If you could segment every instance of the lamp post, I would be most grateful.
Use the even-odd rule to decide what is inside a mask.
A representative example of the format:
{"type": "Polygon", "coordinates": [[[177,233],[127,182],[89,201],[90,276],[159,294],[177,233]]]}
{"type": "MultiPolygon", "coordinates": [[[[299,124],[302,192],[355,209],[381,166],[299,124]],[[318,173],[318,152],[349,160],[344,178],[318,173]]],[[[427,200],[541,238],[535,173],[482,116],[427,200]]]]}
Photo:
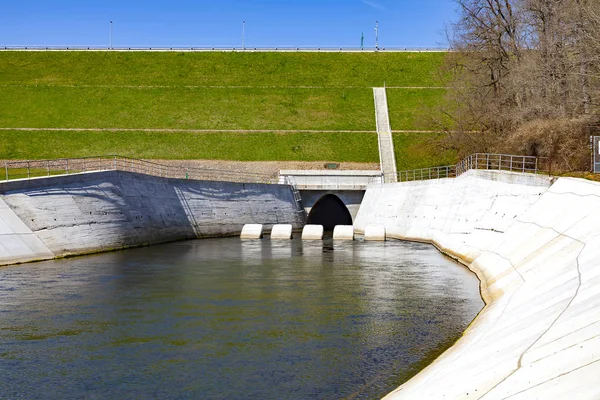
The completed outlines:
{"type": "Polygon", "coordinates": [[[375,34],[375,47],[377,51],[379,49],[378,40],[378,29],[379,31],[378,25],[378,21],[376,21],[375,34]]]}
{"type": "Polygon", "coordinates": [[[109,37],[109,41],[110,45],[109,46],[111,51],[113,48],[112,40],[113,30],[113,21],[110,21],[109,37]]]}
{"type": "Polygon", "coordinates": [[[245,50],[245,21],[243,21],[242,28],[242,49],[245,50]]]}

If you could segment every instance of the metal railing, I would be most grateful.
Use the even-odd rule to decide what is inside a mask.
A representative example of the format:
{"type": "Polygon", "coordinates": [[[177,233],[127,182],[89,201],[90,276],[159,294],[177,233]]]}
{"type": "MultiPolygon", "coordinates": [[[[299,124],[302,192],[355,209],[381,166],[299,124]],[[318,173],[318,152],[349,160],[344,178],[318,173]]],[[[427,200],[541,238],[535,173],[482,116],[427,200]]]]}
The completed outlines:
{"type": "Polygon", "coordinates": [[[402,182],[420,180],[438,179],[456,177],[456,166],[453,165],[449,166],[443,166],[435,167],[404,171],[397,172],[397,181],[402,182]]]}
{"type": "Polygon", "coordinates": [[[376,48],[372,47],[336,46],[291,46],[287,45],[277,46],[207,46],[185,45],[166,46],[164,45],[124,45],[114,46],[82,45],[0,45],[0,50],[12,51],[184,51],[205,52],[216,51],[214,52],[233,51],[258,52],[270,52],[274,51],[281,52],[387,52],[449,52],[450,50],[446,48],[430,47],[401,47],[397,46],[376,48]]]}
{"type": "MultiPolygon", "coordinates": [[[[250,183],[289,184],[294,190],[325,186],[340,189],[354,189],[363,188],[372,183],[382,183],[384,176],[377,173],[371,176],[322,176],[318,182],[314,181],[315,177],[310,177],[311,182],[297,181],[304,177],[284,178],[283,182],[277,173],[269,175],[238,171],[163,164],[157,162],[113,155],[105,156],[44,160],[8,161],[4,162],[4,174],[0,181],[6,181],[90,172],[117,170],[170,178],[250,183]]],[[[549,171],[546,158],[499,154],[476,153],[467,157],[456,165],[426,168],[397,172],[397,182],[436,179],[456,177],[471,169],[488,170],[497,170],[535,174],[549,171]]]]}
{"type": "Polygon", "coordinates": [[[398,182],[425,180],[457,177],[469,170],[496,170],[535,174],[549,171],[547,159],[530,156],[510,155],[500,154],[476,153],[467,157],[455,165],[443,166],[411,170],[401,171],[397,173],[397,178],[398,182]]]}
{"type": "Polygon", "coordinates": [[[508,171],[510,172],[531,173],[536,174],[540,172],[548,171],[546,164],[546,158],[540,158],[532,156],[527,156],[499,154],[476,153],[467,157],[456,165],[457,177],[469,170],[475,169],[508,171]]]}
{"type": "Polygon", "coordinates": [[[278,174],[269,175],[237,171],[162,164],[157,162],[113,155],[92,157],[55,159],[51,160],[7,161],[4,164],[4,175],[0,181],[5,181],[81,173],[117,170],[144,174],[168,178],[172,178],[249,183],[268,183],[273,184],[278,183],[278,174]]]}

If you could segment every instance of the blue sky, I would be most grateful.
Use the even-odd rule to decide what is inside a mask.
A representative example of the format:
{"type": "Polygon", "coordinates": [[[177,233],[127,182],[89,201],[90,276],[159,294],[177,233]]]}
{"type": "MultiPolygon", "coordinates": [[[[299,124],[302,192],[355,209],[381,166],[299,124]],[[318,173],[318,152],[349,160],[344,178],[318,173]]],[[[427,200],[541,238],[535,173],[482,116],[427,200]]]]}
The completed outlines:
{"type": "Polygon", "coordinates": [[[365,47],[373,47],[375,42],[375,20],[379,21],[379,47],[445,47],[443,32],[445,25],[455,20],[456,7],[453,0],[325,0],[285,1],[263,0],[254,1],[230,0],[197,1],[187,0],[160,1],[156,0],[105,0],[101,1],[75,0],[4,0],[0,17],[0,45],[109,45],[109,21],[113,20],[113,42],[114,46],[133,45],[175,46],[180,45],[213,46],[242,46],[242,21],[245,20],[245,41],[247,47],[284,46],[359,46],[363,31],[365,47]]]}

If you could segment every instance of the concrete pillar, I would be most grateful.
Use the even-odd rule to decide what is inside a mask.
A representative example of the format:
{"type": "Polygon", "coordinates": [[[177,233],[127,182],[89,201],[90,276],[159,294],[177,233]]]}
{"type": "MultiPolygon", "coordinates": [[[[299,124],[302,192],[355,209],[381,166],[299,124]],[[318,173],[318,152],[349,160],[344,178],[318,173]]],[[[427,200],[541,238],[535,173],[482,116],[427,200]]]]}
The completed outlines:
{"type": "Polygon", "coordinates": [[[305,226],[302,233],[302,239],[305,240],[322,240],[323,236],[324,229],[322,225],[305,225],[305,226]]]}
{"type": "Polygon", "coordinates": [[[364,241],[386,241],[386,235],[385,226],[381,225],[366,225],[364,233],[364,241]]]}
{"type": "Polygon", "coordinates": [[[240,237],[243,239],[258,239],[262,238],[263,232],[263,225],[261,224],[246,224],[245,226],[244,224],[240,237]]]}
{"type": "Polygon", "coordinates": [[[277,224],[279,225],[274,225],[271,231],[271,239],[281,239],[288,240],[292,238],[292,229],[293,229],[291,224],[277,224]]]}
{"type": "Polygon", "coordinates": [[[333,233],[333,239],[336,240],[354,240],[354,227],[351,225],[337,225],[339,226],[335,226],[333,233]]]}

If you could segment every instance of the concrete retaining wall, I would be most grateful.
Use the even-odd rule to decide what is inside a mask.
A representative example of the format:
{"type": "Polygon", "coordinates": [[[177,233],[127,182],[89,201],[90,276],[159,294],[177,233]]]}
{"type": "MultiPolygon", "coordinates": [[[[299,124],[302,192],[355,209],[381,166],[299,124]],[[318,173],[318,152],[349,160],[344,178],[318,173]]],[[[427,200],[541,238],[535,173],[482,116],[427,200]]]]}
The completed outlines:
{"type": "Polygon", "coordinates": [[[368,189],[355,223],[358,232],[368,224],[385,224],[388,237],[432,242],[445,252],[457,258],[478,274],[486,306],[460,340],[431,365],[391,394],[388,398],[447,398],[452,399],[557,398],[600,399],[600,386],[596,383],[600,372],[600,215],[600,183],[562,177],[551,185],[547,178],[503,172],[471,171],[460,178],[373,186],[368,189]]]}
{"type": "Polygon", "coordinates": [[[230,183],[161,178],[119,171],[105,172],[4,183],[0,184],[0,228],[2,243],[0,250],[0,264],[43,259],[186,239],[238,235],[245,223],[262,223],[267,227],[279,223],[290,223],[298,230],[302,224],[290,187],[282,185],[230,183]],[[25,242],[32,251],[9,249],[4,245],[8,240],[25,242]]]}

